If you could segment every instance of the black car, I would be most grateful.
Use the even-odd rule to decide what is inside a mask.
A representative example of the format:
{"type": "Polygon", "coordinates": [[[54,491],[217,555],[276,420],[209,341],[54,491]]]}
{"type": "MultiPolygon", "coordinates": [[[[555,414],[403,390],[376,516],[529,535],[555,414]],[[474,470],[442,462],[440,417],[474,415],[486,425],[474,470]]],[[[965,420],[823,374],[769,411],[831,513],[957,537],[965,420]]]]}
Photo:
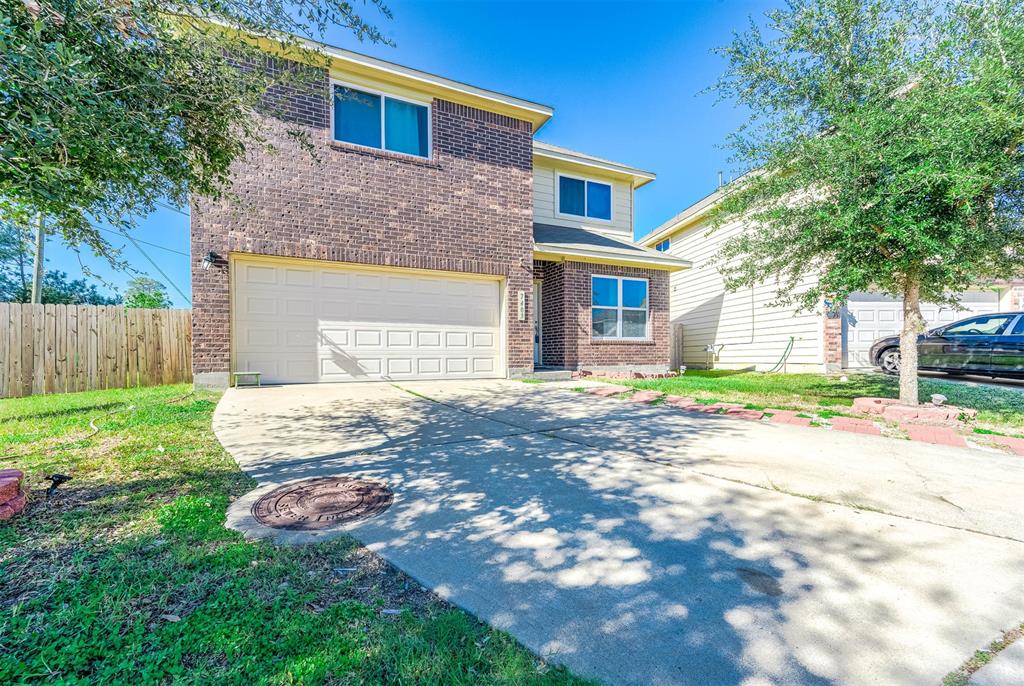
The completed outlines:
{"type": "MultiPolygon", "coordinates": [[[[947,372],[954,375],[973,374],[997,377],[1013,377],[1024,378],[1024,312],[1009,312],[974,316],[932,329],[917,338],[919,369],[947,372]]],[[[870,359],[887,374],[898,374],[900,366],[899,336],[889,336],[878,340],[871,346],[870,359]]]]}

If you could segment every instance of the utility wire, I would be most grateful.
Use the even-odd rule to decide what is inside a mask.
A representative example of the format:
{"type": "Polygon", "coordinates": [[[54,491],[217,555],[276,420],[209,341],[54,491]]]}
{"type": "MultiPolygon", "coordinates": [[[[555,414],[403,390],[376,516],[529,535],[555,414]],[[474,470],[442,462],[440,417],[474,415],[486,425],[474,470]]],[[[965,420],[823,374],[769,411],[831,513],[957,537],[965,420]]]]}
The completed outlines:
{"type": "Polygon", "coordinates": [[[142,248],[134,238],[127,234],[122,232],[121,235],[131,241],[139,251],[165,279],[182,297],[190,306],[192,305],[190,298],[184,294],[184,293],[146,252],[142,248]]]}
{"type": "Polygon", "coordinates": [[[190,213],[177,208],[159,201],[153,201],[156,205],[183,215],[184,216],[189,217],[190,213]]]}
{"type": "MultiPolygon", "coordinates": [[[[189,254],[170,248],[139,239],[135,239],[140,243],[180,255],[186,257],[190,257],[189,254]]],[[[124,237],[123,233],[101,227],[93,227],[101,231],[124,237]]]]}

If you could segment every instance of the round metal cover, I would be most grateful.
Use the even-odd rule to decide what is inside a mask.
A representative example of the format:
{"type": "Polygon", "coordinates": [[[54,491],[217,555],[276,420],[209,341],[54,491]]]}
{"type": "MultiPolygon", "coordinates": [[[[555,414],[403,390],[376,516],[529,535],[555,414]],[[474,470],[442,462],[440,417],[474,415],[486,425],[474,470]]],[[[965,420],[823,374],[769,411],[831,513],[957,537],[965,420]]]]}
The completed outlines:
{"type": "Polygon", "coordinates": [[[319,530],[370,518],[385,512],[393,502],[393,493],[385,483],[373,480],[344,477],[323,477],[296,482],[280,487],[260,497],[252,508],[252,514],[261,523],[272,528],[294,530],[319,530]]]}

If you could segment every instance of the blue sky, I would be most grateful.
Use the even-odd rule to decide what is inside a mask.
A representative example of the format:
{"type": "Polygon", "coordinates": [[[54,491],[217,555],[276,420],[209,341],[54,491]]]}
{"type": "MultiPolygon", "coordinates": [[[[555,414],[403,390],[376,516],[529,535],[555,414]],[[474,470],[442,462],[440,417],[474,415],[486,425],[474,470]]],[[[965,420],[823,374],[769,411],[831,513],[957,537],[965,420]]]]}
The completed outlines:
{"type": "MultiPolygon", "coordinates": [[[[340,30],[327,34],[326,42],[476,85],[553,106],[556,114],[538,134],[538,139],[654,171],[659,178],[637,192],[636,225],[640,236],[715,189],[718,170],[730,175],[726,152],[718,146],[743,121],[742,113],[701,91],[715,82],[725,66],[711,49],[729,43],[733,31],[744,29],[751,14],[758,18],[775,3],[764,0],[687,0],[675,2],[559,2],[390,1],[395,19],[377,22],[396,47],[362,44],[340,30]]],[[[162,207],[141,224],[135,237],[180,253],[189,253],[188,216],[162,207]]],[[[143,244],[143,248],[187,295],[190,289],[189,257],[143,244]]],[[[61,269],[77,278],[81,273],[78,257],[53,241],[48,246],[47,267],[61,269]]],[[[112,272],[93,256],[83,254],[80,260],[120,288],[130,276],[112,272]]],[[[128,243],[123,255],[138,269],[165,281],[141,253],[128,243]]],[[[180,294],[168,288],[176,306],[188,306],[180,294]]],[[[116,246],[127,243],[111,236],[116,246]]],[[[369,9],[365,16],[373,20],[375,13],[369,9]]]]}

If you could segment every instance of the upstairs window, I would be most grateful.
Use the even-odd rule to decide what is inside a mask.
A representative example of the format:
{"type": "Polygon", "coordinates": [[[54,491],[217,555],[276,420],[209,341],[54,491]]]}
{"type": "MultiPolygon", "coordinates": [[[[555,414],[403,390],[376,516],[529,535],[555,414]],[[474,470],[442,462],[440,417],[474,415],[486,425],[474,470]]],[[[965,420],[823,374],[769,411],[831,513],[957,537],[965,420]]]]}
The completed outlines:
{"type": "Polygon", "coordinates": [[[335,140],[373,148],[382,149],[426,158],[430,156],[429,106],[401,99],[335,84],[333,100],[333,136],[335,140]]]}
{"type": "Polygon", "coordinates": [[[648,282],[644,279],[592,275],[592,338],[597,339],[646,339],[648,318],[648,282]]]}
{"type": "Polygon", "coordinates": [[[670,239],[665,239],[655,245],[655,250],[662,252],[668,252],[670,245],[670,239]]]}
{"type": "Polygon", "coordinates": [[[610,184],[559,175],[558,179],[559,185],[559,214],[586,217],[606,221],[610,221],[612,217],[612,188],[610,184]]]}

